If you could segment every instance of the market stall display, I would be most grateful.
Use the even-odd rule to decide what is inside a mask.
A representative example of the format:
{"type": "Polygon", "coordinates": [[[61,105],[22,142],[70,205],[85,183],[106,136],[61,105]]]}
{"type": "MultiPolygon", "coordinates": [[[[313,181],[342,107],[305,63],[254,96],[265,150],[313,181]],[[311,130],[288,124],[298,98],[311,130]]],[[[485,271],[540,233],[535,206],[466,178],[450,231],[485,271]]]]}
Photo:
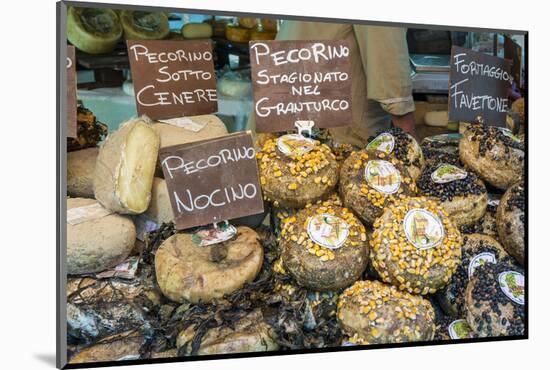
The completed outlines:
{"type": "Polygon", "coordinates": [[[474,273],[475,269],[481,265],[490,263],[511,262],[511,258],[497,241],[490,237],[482,234],[469,234],[463,236],[462,255],[461,261],[456,271],[447,285],[437,293],[438,299],[441,306],[447,315],[454,317],[459,317],[464,310],[464,294],[468,283],[474,273]]]}
{"type": "Polygon", "coordinates": [[[519,335],[524,332],[524,319],[525,315],[524,298],[524,279],[523,270],[516,266],[505,263],[487,263],[479,266],[468,284],[465,294],[465,304],[466,320],[478,337],[483,337],[519,335]]]}
{"type": "Polygon", "coordinates": [[[117,14],[113,10],[106,8],[97,9],[93,8],[86,8],[68,7],[67,14],[67,38],[76,48],[90,54],[104,54],[112,51],[124,33],[117,14]]]}
{"type": "Polygon", "coordinates": [[[281,207],[299,208],[303,207],[308,203],[313,203],[328,196],[336,187],[338,180],[338,165],[335,157],[328,146],[300,135],[283,135],[276,139],[268,139],[257,155],[260,173],[260,181],[265,199],[273,203],[274,207],[283,206],[281,207]]]}
{"type": "Polygon", "coordinates": [[[433,340],[435,329],[434,321],[435,317],[434,311],[429,301],[420,296],[398,290],[395,286],[387,285],[378,281],[358,281],[341,294],[338,303],[338,319],[343,331],[348,337],[347,341],[357,344],[368,344],[395,343],[433,340]]]}
{"type": "Polygon", "coordinates": [[[67,203],[67,273],[72,274],[78,274],[99,272],[114,266],[123,261],[133,249],[136,238],[135,226],[130,218],[111,213],[105,209],[94,199],[76,198],[68,198],[67,203]]]}
{"type": "Polygon", "coordinates": [[[174,301],[207,302],[238,290],[246,283],[254,280],[262,267],[263,257],[262,249],[255,231],[246,227],[238,227],[236,237],[219,245],[200,246],[196,236],[190,233],[182,233],[176,234],[165,241],[156,252],[155,261],[155,266],[157,281],[161,290],[165,296],[174,301]]]}
{"type": "Polygon", "coordinates": [[[488,199],[488,195],[484,184],[474,173],[469,172],[458,166],[447,163],[438,163],[434,165],[426,165],[416,183],[419,194],[428,197],[433,197],[441,202],[441,206],[449,216],[456,226],[470,225],[475,223],[482,218],[486,211],[488,199]]]}
{"type": "MultiPolygon", "coordinates": [[[[351,130],[356,117],[350,110],[353,74],[348,40],[272,41],[282,23],[275,19],[247,17],[222,17],[123,10],[113,12],[73,10],[73,30],[109,32],[123,28],[116,41],[73,42],[79,50],[75,60],[79,70],[90,68],[77,57],[102,49],[107,55],[88,56],[131,72],[131,110],[137,109],[137,118],[108,120],[112,133],[87,109],[78,105],[77,138],[67,138],[67,357],[71,363],[181,357],[431,341],[449,341],[481,337],[525,334],[523,278],[526,191],[523,176],[526,139],[514,123],[513,131],[484,124],[463,122],[460,134],[449,122],[445,96],[414,94],[414,100],[437,101],[441,108],[431,108],[413,136],[397,126],[370,133],[362,148],[339,140],[336,130],[351,130]],[[231,101],[245,123],[249,115],[255,115],[249,131],[239,132],[221,107],[231,101]]],[[[506,112],[516,122],[525,119],[524,101],[518,101],[506,112]]],[[[468,92],[476,93],[476,83],[470,83],[468,92]]]]}
{"type": "Polygon", "coordinates": [[[384,152],[364,149],[349,155],[342,165],[340,171],[339,193],[345,205],[354,211],[359,218],[367,225],[372,225],[377,218],[381,216],[386,206],[390,204],[400,195],[413,196],[418,192],[415,183],[404,166],[395,158],[389,158],[384,152]]]}
{"type": "Polygon", "coordinates": [[[482,179],[498,189],[505,190],[513,184],[521,180],[523,173],[524,151],[524,143],[522,142],[508,130],[492,126],[486,126],[479,124],[471,124],[464,133],[459,145],[460,158],[462,162],[466,167],[474,172],[482,179]]]}
{"type": "Polygon", "coordinates": [[[383,281],[393,284],[400,289],[416,294],[433,294],[447,284],[460,263],[461,255],[462,236],[446,213],[437,202],[423,197],[417,198],[410,198],[402,197],[398,201],[387,206],[381,217],[377,219],[373,225],[374,229],[370,242],[371,248],[370,260],[373,266],[383,281]]]}
{"type": "Polygon", "coordinates": [[[94,191],[96,199],[105,207],[115,212],[123,214],[140,214],[148,209],[151,194],[151,190],[159,148],[159,137],[148,121],[142,118],[138,118],[121,124],[120,128],[109,135],[100,150],[97,158],[94,179],[94,191]]]}
{"type": "Polygon", "coordinates": [[[283,220],[280,236],[280,247],[282,251],[282,263],[286,271],[301,285],[314,290],[323,291],[340,289],[348,286],[358,279],[365,269],[367,264],[368,248],[366,229],[352,212],[333,201],[323,201],[305,208],[283,220]]]}
{"type": "Polygon", "coordinates": [[[509,188],[503,196],[499,204],[496,215],[496,221],[499,238],[507,252],[511,255],[523,266],[525,254],[524,237],[525,223],[525,198],[524,185],[521,183],[516,183],[509,188]]]}
{"type": "Polygon", "coordinates": [[[73,197],[93,198],[94,196],[93,181],[97,157],[99,152],[99,148],[89,148],[67,153],[67,194],[73,197]]]}

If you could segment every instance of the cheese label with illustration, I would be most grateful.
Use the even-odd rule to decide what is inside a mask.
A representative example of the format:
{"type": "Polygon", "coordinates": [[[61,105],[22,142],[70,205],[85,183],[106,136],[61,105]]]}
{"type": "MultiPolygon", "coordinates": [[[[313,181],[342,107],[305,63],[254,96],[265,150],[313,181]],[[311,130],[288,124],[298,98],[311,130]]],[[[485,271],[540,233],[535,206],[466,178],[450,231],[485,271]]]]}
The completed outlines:
{"type": "Polygon", "coordinates": [[[307,225],[307,232],[311,240],[317,244],[330,249],[338,249],[344,244],[349,234],[349,226],[342,218],[329,214],[319,214],[311,217],[310,218],[307,225]]]}
{"type": "Polygon", "coordinates": [[[393,151],[395,144],[395,140],[394,136],[388,133],[382,133],[368,143],[366,147],[367,150],[375,150],[383,152],[389,154],[393,151]]]}
{"type": "Polygon", "coordinates": [[[316,145],[316,141],[312,139],[299,134],[288,134],[282,136],[278,138],[277,142],[277,146],[279,150],[284,154],[288,156],[299,156],[304,154],[312,150],[316,145]]]}
{"type": "Polygon", "coordinates": [[[448,183],[453,181],[465,179],[468,175],[466,171],[456,166],[449,164],[441,164],[436,170],[432,172],[431,177],[432,181],[439,184],[443,184],[448,183]]]}
{"type": "Polygon", "coordinates": [[[195,232],[192,236],[192,241],[197,245],[201,247],[207,246],[220,243],[228,240],[233,238],[237,233],[236,227],[228,223],[225,223],[220,226],[211,227],[203,228],[195,232]]]}
{"type": "Polygon", "coordinates": [[[366,164],[364,176],[367,184],[372,188],[382,193],[390,195],[397,192],[401,183],[401,177],[399,172],[392,163],[382,160],[371,160],[366,164]]]}
{"type": "Polygon", "coordinates": [[[428,249],[438,246],[443,240],[445,233],[444,227],[439,217],[427,210],[419,208],[409,210],[404,218],[403,223],[405,234],[410,243],[419,249],[428,249]]]}
{"type": "Polygon", "coordinates": [[[483,252],[474,256],[470,261],[468,268],[468,277],[471,278],[476,268],[480,266],[488,263],[492,263],[495,264],[496,262],[496,258],[494,254],[490,252],[483,252]]]}
{"type": "Polygon", "coordinates": [[[466,321],[462,319],[459,319],[452,322],[448,327],[448,332],[451,339],[462,339],[473,338],[474,334],[472,330],[466,321]]]}
{"type": "Polygon", "coordinates": [[[503,135],[510,138],[511,139],[516,142],[521,142],[521,139],[520,139],[515,135],[512,133],[512,131],[507,128],[502,127],[498,127],[498,128],[503,135]]]}
{"type": "Polygon", "coordinates": [[[510,299],[517,304],[524,305],[524,275],[518,272],[514,271],[506,271],[499,274],[498,279],[499,285],[504,294],[510,299]]]}

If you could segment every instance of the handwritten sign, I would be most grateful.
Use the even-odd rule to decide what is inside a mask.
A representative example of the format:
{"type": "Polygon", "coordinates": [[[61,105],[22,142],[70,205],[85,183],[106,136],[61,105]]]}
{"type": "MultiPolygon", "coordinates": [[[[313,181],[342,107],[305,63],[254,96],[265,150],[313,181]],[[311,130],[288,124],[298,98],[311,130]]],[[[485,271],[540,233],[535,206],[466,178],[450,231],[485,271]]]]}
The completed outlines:
{"type": "Polygon", "coordinates": [[[331,41],[266,41],[250,42],[250,56],[253,87],[256,129],[259,132],[276,132],[292,130],[296,120],[313,121],[316,127],[325,128],[349,125],[352,121],[351,100],[351,68],[349,56],[349,44],[343,40],[333,40],[331,41]]]}
{"type": "Polygon", "coordinates": [[[127,43],[138,114],[145,114],[154,119],[164,119],[213,113],[217,111],[217,101],[216,82],[211,43],[207,41],[137,40],[128,40],[127,43]]]}
{"type": "Polygon", "coordinates": [[[453,46],[451,53],[451,64],[449,98],[449,120],[456,121],[474,122],[480,115],[486,124],[500,126],[505,126],[506,114],[509,107],[508,92],[511,82],[510,61],[459,47],[453,46]]]}
{"type": "Polygon", "coordinates": [[[511,60],[511,73],[517,86],[520,87],[521,85],[521,78],[522,56],[522,48],[508,36],[504,36],[504,58],[511,60]]]}
{"type": "Polygon", "coordinates": [[[77,137],[77,96],[76,92],[77,88],[76,73],[76,68],[75,47],[71,45],[67,45],[67,62],[66,60],[67,75],[67,136],[73,138],[77,137]]]}
{"type": "Polygon", "coordinates": [[[165,177],[177,228],[183,229],[250,215],[263,212],[263,202],[261,192],[255,151],[251,132],[241,132],[218,138],[164,148],[159,152],[163,172],[165,177]]]}

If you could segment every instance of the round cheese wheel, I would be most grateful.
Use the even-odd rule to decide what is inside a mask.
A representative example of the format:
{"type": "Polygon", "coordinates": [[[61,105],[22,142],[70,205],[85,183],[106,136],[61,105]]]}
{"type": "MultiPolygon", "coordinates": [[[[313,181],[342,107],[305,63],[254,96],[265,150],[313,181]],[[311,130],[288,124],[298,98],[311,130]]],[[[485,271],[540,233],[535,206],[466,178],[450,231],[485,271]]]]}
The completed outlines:
{"type": "Polygon", "coordinates": [[[376,281],[358,281],[342,293],[339,298],[337,318],[343,331],[348,337],[347,341],[356,344],[370,344],[397,343],[433,340],[435,329],[434,321],[435,315],[433,308],[429,301],[419,296],[400,291],[395,287],[376,281]]]}
{"type": "Polygon", "coordinates": [[[441,206],[457,226],[470,225],[475,223],[482,218],[486,211],[488,196],[484,183],[472,172],[468,172],[460,166],[457,166],[446,163],[425,166],[420,177],[417,180],[416,184],[421,195],[434,198],[441,202],[441,206]]]}
{"type": "Polygon", "coordinates": [[[233,42],[240,43],[246,43],[251,40],[250,39],[250,30],[246,28],[231,25],[227,25],[225,33],[226,39],[233,42]]]}
{"type": "Polygon", "coordinates": [[[187,23],[182,27],[181,32],[185,39],[210,39],[213,34],[213,29],[211,25],[207,23],[187,23]]]}
{"type": "Polygon", "coordinates": [[[334,190],[338,181],[338,164],[333,153],[328,146],[315,140],[305,138],[298,135],[286,135],[277,139],[267,139],[257,155],[259,166],[261,186],[265,200],[272,202],[275,207],[301,208],[308,204],[328,197],[334,190]]]}
{"type": "Polygon", "coordinates": [[[465,296],[465,304],[466,320],[478,337],[486,337],[520,335],[524,334],[525,308],[524,303],[524,279],[523,270],[519,267],[505,263],[489,264],[480,265],[475,271],[466,289],[465,296]]]}
{"type": "Polygon", "coordinates": [[[411,177],[415,179],[419,176],[424,165],[424,159],[422,150],[419,144],[412,136],[398,127],[392,127],[392,128],[378,132],[377,136],[370,137],[366,149],[371,150],[376,150],[381,151],[388,155],[397,159],[406,167],[411,177]]]}
{"type": "Polygon", "coordinates": [[[400,195],[407,195],[411,196],[416,194],[416,186],[405,167],[395,158],[388,158],[387,154],[383,152],[370,150],[363,150],[352,153],[342,164],[340,171],[339,193],[345,206],[353,210],[366,225],[371,225],[382,214],[385,207],[392,202],[400,195]]]}
{"type": "Polygon", "coordinates": [[[499,238],[507,252],[511,255],[522,265],[524,264],[525,252],[525,236],[524,232],[525,204],[524,183],[517,183],[509,188],[501,199],[497,210],[496,219],[499,238]]]}
{"type": "Polygon", "coordinates": [[[453,275],[449,283],[441,290],[437,294],[439,302],[443,310],[449,315],[453,317],[457,317],[464,311],[464,294],[468,283],[476,268],[485,263],[511,262],[511,258],[496,240],[488,236],[480,234],[463,235],[464,242],[462,246],[462,259],[456,271],[453,275]]]}
{"type": "Polygon", "coordinates": [[[108,53],[112,51],[122,36],[123,31],[118,16],[113,10],[106,8],[86,8],[68,7],[67,16],[67,38],[76,48],[90,54],[99,54],[108,53]]]}
{"type": "Polygon", "coordinates": [[[387,282],[411,293],[424,295],[429,293],[433,294],[447,284],[460,263],[461,255],[462,236],[454,224],[449,218],[438,202],[423,197],[415,198],[402,197],[387,207],[381,217],[377,219],[373,225],[374,229],[371,241],[371,263],[383,281],[387,282]]]}
{"type": "Polygon", "coordinates": [[[299,285],[318,291],[327,291],[339,289],[350,285],[360,277],[367,265],[368,247],[366,229],[354,215],[347,209],[334,204],[329,200],[306,208],[283,220],[280,236],[281,258],[284,269],[296,280],[299,285]]]}
{"type": "Polygon", "coordinates": [[[170,299],[177,302],[189,301],[194,303],[203,302],[209,302],[240,289],[245,283],[253,281],[261,269],[263,261],[263,250],[258,240],[258,235],[252,229],[245,227],[238,227],[236,237],[225,242],[207,246],[200,246],[193,241],[193,234],[183,233],[175,234],[164,241],[156,252],[155,259],[155,266],[157,281],[163,294],[170,299]]]}
{"type": "Polygon", "coordinates": [[[97,157],[99,152],[99,148],[88,148],[67,153],[67,192],[70,196],[75,197],[93,198],[94,196],[93,181],[97,157]]]}
{"type": "Polygon", "coordinates": [[[524,157],[524,143],[518,138],[511,134],[509,130],[490,126],[485,126],[477,124],[472,124],[465,131],[459,145],[459,153],[461,161],[468,168],[474,172],[482,179],[497,188],[504,190],[521,179],[523,175],[524,157]]]}
{"type": "MultiPolygon", "coordinates": [[[[128,257],[134,246],[136,238],[136,231],[133,222],[130,218],[114,214],[98,218],[92,218],[74,225],[67,223],[67,274],[81,274],[101,272],[122,262],[128,257]]],[[[68,198],[67,203],[67,211],[80,208],[85,218],[86,211],[84,207],[98,205],[97,201],[93,199],[77,198],[68,198]]]]}
{"type": "Polygon", "coordinates": [[[120,13],[120,19],[124,32],[125,39],[130,40],[147,40],[164,39],[169,35],[170,29],[167,15],[163,12],[154,12],[140,11],[122,10],[120,13]]]}
{"type": "Polygon", "coordinates": [[[278,344],[275,339],[275,334],[270,326],[266,323],[260,310],[256,309],[237,320],[230,326],[218,326],[207,330],[200,339],[200,344],[195,354],[191,352],[191,344],[196,336],[202,334],[197,332],[197,326],[191,326],[181,331],[178,335],[176,343],[178,348],[185,347],[188,355],[201,355],[252,352],[274,351],[279,348],[278,344]]]}

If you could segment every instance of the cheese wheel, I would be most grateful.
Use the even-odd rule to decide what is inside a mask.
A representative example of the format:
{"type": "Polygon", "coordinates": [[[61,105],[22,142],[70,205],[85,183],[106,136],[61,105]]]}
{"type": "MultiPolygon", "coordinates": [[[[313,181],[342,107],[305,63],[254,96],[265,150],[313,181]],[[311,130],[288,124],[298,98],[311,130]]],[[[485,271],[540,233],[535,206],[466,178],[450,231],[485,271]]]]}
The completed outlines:
{"type": "Polygon", "coordinates": [[[435,312],[429,301],[419,296],[400,291],[394,287],[375,280],[371,281],[358,281],[341,294],[338,301],[338,321],[344,333],[348,337],[347,342],[355,344],[370,344],[397,343],[432,340],[435,332],[435,312]]]}
{"type": "Polygon", "coordinates": [[[137,118],[124,123],[118,130],[110,134],[101,148],[97,158],[94,176],[94,188],[95,198],[106,208],[122,214],[140,214],[147,210],[150,200],[152,183],[155,171],[159,148],[159,137],[156,131],[152,129],[148,120],[137,118]]]}
{"type": "Polygon", "coordinates": [[[67,153],[67,192],[70,196],[75,197],[93,198],[94,196],[93,183],[96,161],[99,152],[99,148],[89,148],[67,153]]]}
{"type": "Polygon", "coordinates": [[[167,15],[162,12],[132,11],[127,10],[120,11],[120,18],[124,33],[124,37],[128,40],[148,40],[163,39],[169,35],[170,29],[167,15]]]}
{"type": "MultiPolygon", "coordinates": [[[[80,274],[100,272],[116,265],[125,260],[132,251],[136,238],[135,226],[130,218],[114,214],[98,218],[91,218],[74,225],[67,223],[67,274],[80,274]]],[[[78,208],[85,212],[87,208],[80,208],[97,205],[97,201],[93,199],[77,198],[68,198],[67,203],[67,211],[78,208]]]]}
{"type": "Polygon", "coordinates": [[[389,159],[385,153],[371,150],[363,150],[352,153],[341,166],[340,174],[339,193],[345,206],[353,210],[366,225],[372,225],[376,218],[381,216],[386,206],[392,202],[400,195],[415,196],[417,190],[416,186],[406,168],[395,158],[389,159]]]}
{"type": "Polygon", "coordinates": [[[258,24],[258,22],[257,18],[249,17],[240,17],[239,16],[238,21],[239,26],[247,29],[251,29],[255,28],[258,24]]]}
{"type": "Polygon", "coordinates": [[[506,251],[516,259],[520,265],[524,266],[525,250],[525,228],[524,224],[525,214],[525,196],[523,183],[517,183],[510,187],[506,192],[500,201],[497,211],[496,218],[498,235],[506,251]]]}
{"type": "Polygon", "coordinates": [[[193,234],[183,233],[175,234],[164,241],[155,254],[155,268],[157,281],[163,294],[170,299],[177,302],[189,301],[193,303],[201,302],[206,303],[242,288],[245,283],[253,281],[261,269],[263,261],[263,249],[258,240],[258,234],[253,230],[247,227],[238,227],[236,237],[221,244],[206,246],[200,246],[194,242],[193,234]]]}
{"type": "Polygon", "coordinates": [[[227,40],[238,43],[245,43],[249,41],[250,41],[250,31],[249,29],[231,25],[227,25],[225,35],[227,40]]]}
{"type": "Polygon", "coordinates": [[[293,135],[286,135],[278,139],[271,139],[266,141],[257,156],[259,162],[260,178],[264,199],[273,203],[275,207],[303,208],[307,203],[313,203],[321,199],[326,199],[334,190],[338,181],[338,164],[334,155],[328,146],[317,141],[293,135]],[[301,141],[311,146],[307,153],[285,154],[281,151],[281,147],[294,147],[299,146],[301,141]]]}
{"type": "Polygon", "coordinates": [[[192,40],[193,39],[207,39],[211,38],[213,34],[213,30],[211,25],[207,23],[187,23],[182,27],[181,32],[184,38],[192,40]]]}
{"type": "Polygon", "coordinates": [[[361,277],[366,267],[368,259],[368,247],[366,230],[357,217],[347,209],[327,200],[306,208],[293,215],[284,219],[282,223],[281,237],[279,243],[282,250],[281,258],[284,268],[296,281],[300,285],[316,291],[330,291],[340,289],[348,286],[361,277]]]}
{"type": "Polygon", "coordinates": [[[520,180],[523,176],[524,164],[524,143],[518,138],[511,134],[508,130],[492,126],[485,126],[477,124],[472,124],[465,131],[459,145],[459,153],[462,163],[474,172],[482,179],[495,187],[504,190],[520,180]]]}
{"type": "Polygon", "coordinates": [[[274,40],[276,36],[276,32],[261,30],[263,31],[257,30],[253,30],[250,34],[250,39],[251,41],[260,40],[274,40]]]}
{"type": "Polygon", "coordinates": [[[445,286],[450,280],[461,260],[461,254],[462,236],[454,224],[445,214],[438,202],[422,197],[415,198],[403,197],[386,207],[381,217],[377,219],[373,225],[374,229],[370,243],[371,247],[371,263],[382,280],[410,293],[426,295],[434,293],[445,286]]]}
{"type": "Polygon", "coordinates": [[[427,126],[443,127],[447,127],[448,121],[448,111],[430,111],[425,114],[424,121],[427,126]]]}
{"type": "Polygon", "coordinates": [[[90,54],[99,54],[108,53],[112,51],[121,37],[123,31],[118,16],[113,10],[106,8],[86,8],[68,7],[67,16],[67,38],[76,48],[90,54]]]}
{"type": "Polygon", "coordinates": [[[197,116],[188,117],[190,120],[203,127],[196,131],[183,127],[179,127],[175,125],[159,122],[153,123],[152,127],[159,137],[161,149],[166,147],[188,143],[203,140],[210,139],[225,135],[228,133],[226,126],[216,115],[201,115],[197,116]]]}
{"type": "Polygon", "coordinates": [[[263,30],[266,31],[271,31],[276,33],[277,31],[277,20],[273,19],[266,18],[262,18],[261,21],[261,25],[263,30]]]}

